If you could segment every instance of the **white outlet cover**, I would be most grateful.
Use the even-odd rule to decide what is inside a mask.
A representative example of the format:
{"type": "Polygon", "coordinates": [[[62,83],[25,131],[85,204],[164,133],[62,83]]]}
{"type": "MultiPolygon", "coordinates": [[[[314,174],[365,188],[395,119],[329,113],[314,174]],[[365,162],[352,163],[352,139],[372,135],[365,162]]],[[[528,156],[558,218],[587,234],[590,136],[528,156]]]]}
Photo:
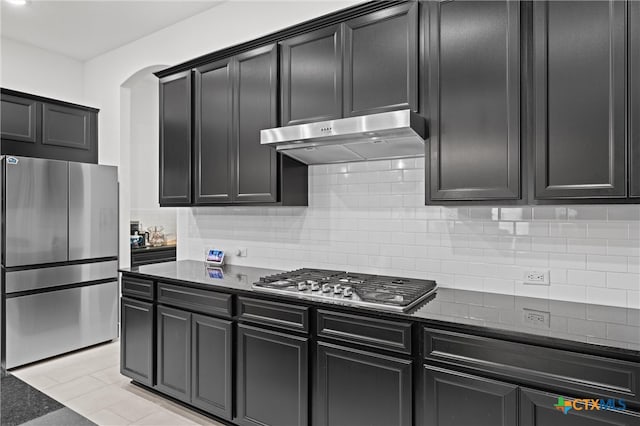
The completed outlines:
{"type": "Polygon", "coordinates": [[[550,285],[550,275],[549,270],[543,269],[535,269],[529,270],[524,271],[524,275],[523,278],[524,284],[533,285],[550,285]]]}

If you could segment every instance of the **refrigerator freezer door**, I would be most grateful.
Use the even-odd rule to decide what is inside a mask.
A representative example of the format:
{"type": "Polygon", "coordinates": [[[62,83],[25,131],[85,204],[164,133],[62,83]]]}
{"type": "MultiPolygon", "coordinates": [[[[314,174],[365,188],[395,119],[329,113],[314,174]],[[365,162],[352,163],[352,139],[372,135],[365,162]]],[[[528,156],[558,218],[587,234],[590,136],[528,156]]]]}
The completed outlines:
{"type": "Polygon", "coordinates": [[[118,255],[118,198],[117,167],[73,162],[69,164],[69,260],[75,260],[108,257],[114,257],[118,255]]]}
{"type": "Polygon", "coordinates": [[[11,368],[95,344],[111,340],[117,338],[118,314],[118,282],[93,285],[11,298],[6,299],[6,368],[11,368]]]}
{"type": "Polygon", "coordinates": [[[33,158],[7,156],[3,161],[5,169],[6,239],[5,266],[9,267],[54,262],[68,261],[68,162],[33,158]]]}

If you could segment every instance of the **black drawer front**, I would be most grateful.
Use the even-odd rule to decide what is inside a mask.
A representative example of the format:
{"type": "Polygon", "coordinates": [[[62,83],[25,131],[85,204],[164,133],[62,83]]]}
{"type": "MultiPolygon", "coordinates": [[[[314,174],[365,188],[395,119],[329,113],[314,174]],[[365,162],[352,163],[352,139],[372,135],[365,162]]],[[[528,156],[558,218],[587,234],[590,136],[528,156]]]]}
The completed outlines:
{"type": "Polygon", "coordinates": [[[487,374],[515,382],[538,385],[571,391],[579,395],[611,396],[640,404],[639,388],[640,384],[640,364],[579,353],[512,342],[446,331],[436,330],[424,327],[424,352],[426,360],[473,370],[481,374],[487,374]]]}
{"type": "Polygon", "coordinates": [[[318,336],[343,341],[407,354],[411,354],[411,323],[405,322],[384,320],[355,315],[334,312],[323,310],[317,310],[317,320],[318,336]]]}
{"type": "Polygon", "coordinates": [[[232,308],[231,303],[232,296],[228,294],[205,290],[198,289],[158,282],[158,302],[162,304],[183,308],[192,311],[219,316],[227,318],[231,317],[232,308]]]}
{"type": "Polygon", "coordinates": [[[238,320],[243,321],[268,325],[308,333],[309,331],[309,308],[301,306],[290,305],[281,303],[242,297],[238,298],[238,320]]]}
{"type": "Polygon", "coordinates": [[[152,301],[155,295],[154,288],[154,284],[152,280],[143,279],[138,277],[123,275],[121,280],[122,292],[123,295],[152,301]]]}

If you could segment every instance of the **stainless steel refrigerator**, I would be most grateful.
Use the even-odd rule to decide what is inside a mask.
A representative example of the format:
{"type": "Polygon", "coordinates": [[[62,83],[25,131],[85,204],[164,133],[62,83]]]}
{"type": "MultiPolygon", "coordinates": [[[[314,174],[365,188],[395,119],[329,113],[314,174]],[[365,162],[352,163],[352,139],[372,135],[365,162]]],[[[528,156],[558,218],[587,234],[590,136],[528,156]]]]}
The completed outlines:
{"type": "Polygon", "coordinates": [[[117,167],[13,156],[4,156],[1,163],[2,219],[0,246],[2,268],[0,279],[2,294],[2,344],[0,349],[3,366],[8,369],[116,338],[118,334],[118,190],[117,167]]]}

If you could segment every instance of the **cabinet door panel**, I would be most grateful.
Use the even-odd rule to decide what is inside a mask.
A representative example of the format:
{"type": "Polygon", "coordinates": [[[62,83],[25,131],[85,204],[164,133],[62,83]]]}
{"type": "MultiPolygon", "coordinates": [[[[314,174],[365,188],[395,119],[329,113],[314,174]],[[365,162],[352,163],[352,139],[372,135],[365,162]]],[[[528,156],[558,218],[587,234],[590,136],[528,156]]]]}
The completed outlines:
{"type": "Polygon", "coordinates": [[[377,354],[335,345],[319,342],[317,346],[316,385],[316,405],[314,409],[314,424],[322,426],[337,426],[341,425],[360,426],[390,426],[395,425],[408,426],[412,424],[412,384],[411,377],[412,365],[411,361],[377,354]]]}
{"type": "Polygon", "coordinates": [[[34,143],[37,141],[37,124],[38,114],[37,101],[4,94],[1,95],[0,119],[0,138],[23,142],[34,143]]]}
{"type": "Polygon", "coordinates": [[[190,357],[191,349],[191,314],[187,312],[158,305],[157,312],[157,389],[184,402],[190,402],[191,388],[191,361],[190,357]]]}
{"type": "Polygon", "coordinates": [[[425,425],[452,426],[509,426],[517,424],[517,386],[453,371],[425,365],[423,369],[425,425]]]}
{"type": "Polygon", "coordinates": [[[89,111],[45,103],[42,107],[43,108],[42,121],[42,144],[76,149],[89,150],[91,147],[91,114],[89,111]]]}
{"type": "Polygon", "coordinates": [[[195,73],[195,171],[194,181],[195,197],[195,203],[199,204],[227,202],[231,201],[233,175],[231,157],[233,136],[232,105],[232,62],[230,58],[197,69],[195,73]]]}
{"type": "Polygon", "coordinates": [[[238,135],[235,147],[235,166],[236,184],[234,200],[238,202],[277,202],[277,157],[275,148],[260,145],[260,130],[277,126],[277,45],[268,45],[237,56],[236,109],[236,125],[238,129],[238,135]]]}
{"type": "Polygon", "coordinates": [[[232,415],[232,397],[231,393],[232,381],[231,349],[232,341],[232,323],[229,321],[193,314],[192,319],[192,395],[191,404],[213,414],[230,420],[232,415]]]}
{"type": "Polygon", "coordinates": [[[189,71],[165,78],[160,81],[160,133],[159,200],[161,205],[189,205],[191,200],[191,72],[189,71]]]}
{"type": "Polygon", "coordinates": [[[640,197],[640,2],[636,1],[628,1],[629,25],[629,54],[628,58],[629,70],[629,82],[630,86],[629,91],[629,139],[631,156],[630,177],[630,197],[640,197]]]}
{"type": "Polygon", "coordinates": [[[153,328],[154,320],[153,304],[126,298],[121,298],[121,334],[120,338],[121,354],[120,370],[122,374],[144,385],[153,386],[154,382],[154,332],[153,328]]]}
{"type": "Polygon", "coordinates": [[[625,62],[626,50],[626,3],[618,1],[552,1],[548,2],[534,2],[533,46],[534,66],[535,195],[537,199],[613,198],[626,196],[625,114],[626,94],[625,62]]]}
{"type": "Polygon", "coordinates": [[[301,35],[281,42],[282,56],[281,63],[282,125],[290,125],[316,121],[330,120],[342,117],[342,34],[341,25],[336,25],[301,35]]]}
{"type": "Polygon", "coordinates": [[[267,425],[276,426],[308,425],[308,339],[289,335],[240,324],[238,328],[237,369],[237,421],[243,425],[267,425]]]}
{"type": "Polygon", "coordinates": [[[502,1],[455,1],[429,4],[428,87],[431,120],[430,137],[427,153],[429,161],[427,184],[428,201],[517,200],[520,196],[520,2],[502,1]]]}
{"type": "MultiPolygon", "coordinates": [[[[640,414],[627,411],[589,410],[583,410],[570,409],[565,413],[555,406],[561,403],[559,395],[527,389],[522,389],[520,399],[520,426],[636,426],[640,424],[640,414]]],[[[562,402],[572,399],[563,397],[562,402]]]]}
{"type": "Polygon", "coordinates": [[[345,44],[344,75],[345,79],[344,116],[353,116],[407,108],[417,111],[418,97],[417,73],[418,69],[418,2],[409,3],[390,8],[345,22],[345,44]]]}

